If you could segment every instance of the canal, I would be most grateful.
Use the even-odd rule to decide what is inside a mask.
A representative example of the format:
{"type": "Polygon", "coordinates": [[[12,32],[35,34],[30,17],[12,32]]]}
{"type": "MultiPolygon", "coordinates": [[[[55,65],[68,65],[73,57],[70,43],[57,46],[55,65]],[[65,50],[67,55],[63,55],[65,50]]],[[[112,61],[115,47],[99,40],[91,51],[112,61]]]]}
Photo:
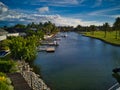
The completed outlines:
{"type": "Polygon", "coordinates": [[[68,32],[67,35],[68,35],[66,38],[62,37],[60,42],[58,43],[61,44],[57,47],[55,52],[53,53],[39,52],[37,57],[35,61],[34,62],[35,65],[39,65],[41,68],[41,72],[42,76],[45,81],[52,89],[53,90],[108,90],[111,86],[117,82],[112,76],[112,69],[118,67],[120,67],[120,47],[113,46],[105,43],[99,40],[83,36],[74,32],[68,32]]]}

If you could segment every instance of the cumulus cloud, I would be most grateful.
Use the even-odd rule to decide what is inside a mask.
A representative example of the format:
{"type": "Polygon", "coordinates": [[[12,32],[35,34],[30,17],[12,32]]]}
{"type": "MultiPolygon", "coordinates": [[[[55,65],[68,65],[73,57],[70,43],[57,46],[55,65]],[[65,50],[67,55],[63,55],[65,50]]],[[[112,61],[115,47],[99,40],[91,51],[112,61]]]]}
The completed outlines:
{"type": "Polygon", "coordinates": [[[85,26],[94,25],[92,24],[97,25],[102,25],[103,23],[102,22],[90,21],[84,21],[80,19],[69,18],[67,17],[63,17],[59,15],[44,15],[34,14],[30,16],[33,17],[34,17],[34,21],[37,22],[41,21],[41,22],[45,23],[44,22],[52,21],[51,22],[56,24],[58,26],[72,26],[76,27],[77,25],[81,25],[85,26]]]}
{"type": "Polygon", "coordinates": [[[42,8],[38,8],[38,10],[40,13],[44,13],[49,12],[49,7],[40,7],[42,8]]]}
{"type": "MultiPolygon", "coordinates": [[[[25,13],[18,12],[18,9],[17,11],[8,9],[7,6],[6,6],[2,3],[0,3],[0,9],[2,13],[0,15],[0,21],[4,21],[8,22],[8,21],[16,24],[16,22],[29,23],[33,22],[37,23],[42,22],[42,23],[50,21],[58,26],[72,26],[76,27],[78,25],[88,26],[92,24],[97,25],[103,24],[101,22],[91,21],[84,21],[80,19],[76,19],[67,17],[65,17],[58,15],[42,15],[39,13],[31,14],[33,13],[29,14],[28,14],[24,12],[25,13]]],[[[48,12],[49,10],[49,8],[47,7],[41,7],[43,8],[39,8],[38,10],[43,13],[44,12],[48,12]]]]}
{"type": "Polygon", "coordinates": [[[6,5],[4,5],[1,1],[0,3],[0,14],[1,14],[8,11],[8,9],[6,5]]]}

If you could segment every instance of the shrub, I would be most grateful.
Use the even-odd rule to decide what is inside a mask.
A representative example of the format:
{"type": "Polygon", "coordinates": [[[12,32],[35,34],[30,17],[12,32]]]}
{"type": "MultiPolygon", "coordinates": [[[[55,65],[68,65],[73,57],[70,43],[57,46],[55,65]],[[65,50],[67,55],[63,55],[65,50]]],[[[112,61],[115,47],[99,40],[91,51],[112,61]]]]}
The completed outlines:
{"type": "Polygon", "coordinates": [[[0,72],[0,90],[14,90],[13,86],[11,84],[11,80],[7,77],[6,76],[4,73],[0,72]]]}
{"type": "Polygon", "coordinates": [[[8,73],[12,71],[11,70],[15,65],[15,63],[11,61],[2,61],[4,60],[0,61],[0,72],[8,73]]]}

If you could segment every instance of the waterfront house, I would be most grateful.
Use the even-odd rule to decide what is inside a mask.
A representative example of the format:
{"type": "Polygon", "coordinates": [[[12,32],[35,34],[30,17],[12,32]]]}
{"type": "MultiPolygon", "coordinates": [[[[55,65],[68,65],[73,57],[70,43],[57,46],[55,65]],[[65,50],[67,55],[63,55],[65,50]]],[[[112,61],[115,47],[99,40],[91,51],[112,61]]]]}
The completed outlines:
{"type": "Polygon", "coordinates": [[[0,28],[0,41],[7,39],[7,36],[6,36],[8,32],[3,29],[0,28]]]}
{"type": "Polygon", "coordinates": [[[3,29],[0,28],[0,36],[5,35],[8,33],[8,32],[3,29]]]}
{"type": "Polygon", "coordinates": [[[19,33],[9,33],[8,32],[7,37],[12,36],[17,36],[15,37],[19,36],[19,33]]]}

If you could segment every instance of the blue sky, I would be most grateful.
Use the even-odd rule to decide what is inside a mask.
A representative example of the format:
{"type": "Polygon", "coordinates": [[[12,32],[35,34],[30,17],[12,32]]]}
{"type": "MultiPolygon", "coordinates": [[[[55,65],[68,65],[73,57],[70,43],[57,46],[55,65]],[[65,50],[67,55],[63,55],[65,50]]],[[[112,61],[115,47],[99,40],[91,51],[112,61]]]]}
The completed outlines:
{"type": "Polygon", "coordinates": [[[66,25],[75,26],[79,24],[80,25],[88,26],[89,25],[101,25],[106,22],[109,22],[112,26],[113,22],[114,24],[115,18],[120,16],[120,0],[0,0],[0,26],[7,25],[13,25],[17,23],[22,23],[24,24],[32,22],[37,22],[35,23],[50,21],[56,24],[57,25],[61,25],[65,26],[66,25]]]}

